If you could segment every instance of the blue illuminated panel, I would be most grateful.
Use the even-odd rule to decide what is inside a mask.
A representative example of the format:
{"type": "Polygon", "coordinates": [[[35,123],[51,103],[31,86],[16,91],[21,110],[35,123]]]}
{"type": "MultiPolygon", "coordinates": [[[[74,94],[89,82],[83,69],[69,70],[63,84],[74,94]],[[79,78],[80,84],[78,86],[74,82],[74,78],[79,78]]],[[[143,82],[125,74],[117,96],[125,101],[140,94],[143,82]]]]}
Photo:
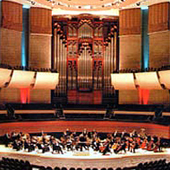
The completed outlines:
{"type": "Polygon", "coordinates": [[[147,6],[143,6],[142,8],[141,6],[142,22],[142,63],[141,68],[144,69],[148,68],[149,66],[149,44],[148,29],[148,8],[147,6]]]}
{"type": "Polygon", "coordinates": [[[26,66],[28,66],[28,43],[29,37],[28,39],[29,33],[29,10],[27,7],[26,9],[24,5],[23,8],[23,22],[22,37],[22,44],[21,48],[22,48],[21,65],[25,67],[26,66]]]}

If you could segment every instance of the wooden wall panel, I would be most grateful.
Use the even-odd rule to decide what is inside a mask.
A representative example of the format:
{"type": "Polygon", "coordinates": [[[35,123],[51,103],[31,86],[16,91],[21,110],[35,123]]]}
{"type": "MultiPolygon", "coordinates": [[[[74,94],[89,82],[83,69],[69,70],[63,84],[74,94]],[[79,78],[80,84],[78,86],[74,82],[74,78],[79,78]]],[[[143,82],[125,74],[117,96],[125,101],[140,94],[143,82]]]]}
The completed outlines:
{"type": "Polygon", "coordinates": [[[1,28],[0,31],[0,62],[8,64],[12,66],[20,65],[21,63],[21,45],[22,33],[18,31],[14,30],[7,29],[5,28],[1,28]]]}
{"type": "Polygon", "coordinates": [[[39,122],[21,122],[5,123],[1,123],[0,126],[0,134],[1,136],[8,132],[14,131],[28,133],[33,133],[50,132],[64,132],[67,128],[71,130],[71,131],[82,132],[85,127],[88,131],[92,131],[94,129],[98,132],[108,132],[112,133],[117,130],[119,132],[121,132],[125,130],[130,133],[134,130],[135,130],[140,133],[141,129],[141,128],[145,128],[145,132],[148,134],[153,135],[151,136],[156,135],[162,137],[169,138],[169,126],[157,125],[159,124],[145,123],[126,122],[110,121],[43,121],[39,122]]]}
{"type": "Polygon", "coordinates": [[[139,102],[138,91],[136,90],[119,90],[119,104],[139,104],[139,102]]]}
{"type": "Polygon", "coordinates": [[[34,33],[51,34],[52,32],[52,11],[48,9],[35,7],[32,7],[30,10],[30,32],[33,33],[34,33]]]}
{"type": "Polygon", "coordinates": [[[3,88],[0,90],[0,103],[21,103],[20,93],[20,89],[15,89],[17,88],[13,89],[9,89],[3,88]]]}
{"type": "Polygon", "coordinates": [[[148,28],[149,32],[155,32],[159,31],[168,30],[170,27],[169,28],[170,21],[170,17],[169,19],[170,13],[169,15],[170,9],[170,3],[168,2],[162,2],[164,3],[160,3],[152,5],[149,8],[149,17],[148,28]]]}
{"type": "Polygon", "coordinates": [[[167,90],[150,90],[149,95],[148,105],[149,104],[153,105],[151,104],[156,104],[160,105],[160,104],[165,106],[169,106],[170,98],[169,99],[170,95],[169,97],[169,91],[167,90]]]}
{"type": "Polygon", "coordinates": [[[120,63],[119,66],[120,69],[125,69],[129,68],[134,69],[140,69],[141,61],[141,36],[139,35],[128,35],[124,36],[120,36],[120,38],[119,42],[120,42],[119,48],[120,53],[119,58],[120,63]]]}
{"type": "Polygon", "coordinates": [[[169,65],[170,59],[170,30],[169,30],[162,32],[150,33],[149,36],[149,66],[152,67],[156,67],[156,68],[160,67],[164,65],[169,65]]]}
{"type": "Polygon", "coordinates": [[[120,16],[119,21],[120,27],[119,26],[120,33],[118,34],[122,35],[139,34],[141,34],[141,12],[140,8],[135,8],[133,9],[129,9],[121,10],[120,13],[119,17],[120,16]]]}
{"type": "Polygon", "coordinates": [[[43,89],[44,90],[40,89],[36,89],[38,90],[31,90],[30,93],[30,103],[50,103],[51,101],[51,90],[47,90],[43,89]]]}
{"type": "Polygon", "coordinates": [[[51,68],[51,36],[49,35],[33,34],[31,34],[30,37],[29,54],[30,52],[29,61],[29,66],[37,68],[51,68]]]}
{"type": "Polygon", "coordinates": [[[16,30],[18,31],[22,31],[22,4],[17,3],[9,1],[2,1],[2,27],[4,28],[16,30]]]}

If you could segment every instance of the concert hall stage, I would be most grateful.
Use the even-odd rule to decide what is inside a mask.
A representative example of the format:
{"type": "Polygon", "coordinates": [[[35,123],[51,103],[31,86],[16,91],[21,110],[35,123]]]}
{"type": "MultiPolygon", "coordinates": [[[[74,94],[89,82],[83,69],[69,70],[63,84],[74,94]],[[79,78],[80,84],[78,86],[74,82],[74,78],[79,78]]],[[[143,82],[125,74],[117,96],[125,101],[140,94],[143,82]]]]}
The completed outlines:
{"type": "Polygon", "coordinates": [[[97,168],[101,169],[103,167],[107,168],[112,167],[112,168],[121,167],[126,167],[135,166],[140,163],[148,161],[148,162],[157,160],[161,159],[165,159],[170,162],[170,149],[164,149],[163,152],[155,153],[151,151],[148,151],[140,149],[136,150],[136,153],[132,153],[128,151],[127,153],[121,152],[123,153],[116,154],[112,152],[113,153],[108,153],[107,155],[103,155],[98,152],[94,152],[91,148],[88,154],[84,152],[86,151],[80,153],[80,157],[79,154],[71,151],[67,152],[68,151],[64,151],[64,154],[53,154],[50,152],[42,153],[39,151],[28,152],[26,151],[16,151],[10,148],[6,148],[2,145],[0,145],[0,158],[4,157],[8,157],[10,158],[26,160],[30,161],[31,164],[43,166],[49,166],[53,167],[53,168],[57,166],[61,168],[62,167],[70,168],[73,167],[77,168],[80,167],[84,169],[87,168],[97,168]],[[74,155],[76,154],[77,156],[74,155]]]}
{"type": "MultiPolygon", "coordinates": [[[[31,164],[47,166],[56,167],[56,166],[61,167],[68,167],[66,168],[74,167],[78,168],[79,167],[83,168],[83,169],[88,167],[93,168],[93,167],[100,168],[104,167],[106,168],[113,167],[111,168],[130,166],[135,166],[139,163],[149,161],[147,162],[163,159],[170,161],[170,149],[166,149],[162,152],[155,153],[151,151],[148,151],[139,149],[134,153],[129,152],[116,154],[112,152],[112,154],[103,155],[100,153],[95,153],[91,148],[89,152],[78,152],[80,153],[70,151],[63,154],[53,154],[50,152],[43,153],[34,151],[32,152],[20,151],[16,151],[9,148],[6,148],[2,145],[0,145],[0,158],[5,157],[9,157],[19,159],[28,160],[31,164]]],[[[85,127],[89,131],[96,129],[97,132],[105,132],[112,133],[116,130],[121,131],[126,130],[127,132],[131,132],[135,130],[140,133],[141,128],[145,128],[147,134],[154,135],[165,138],[169,139],[169,126],[160,125],[151,123],[122,122],[114,121],[69,121],[61,120],[57,121],[42,121],[22,122],[0,123],[0,136],[3,136],[7,132],[18,131],[16,132],[33,133],[31,134],[46,132],[47,134],[51,132],[64,132],[68,127],[72,131],[78,132],[82,132],[85,127]]]]}

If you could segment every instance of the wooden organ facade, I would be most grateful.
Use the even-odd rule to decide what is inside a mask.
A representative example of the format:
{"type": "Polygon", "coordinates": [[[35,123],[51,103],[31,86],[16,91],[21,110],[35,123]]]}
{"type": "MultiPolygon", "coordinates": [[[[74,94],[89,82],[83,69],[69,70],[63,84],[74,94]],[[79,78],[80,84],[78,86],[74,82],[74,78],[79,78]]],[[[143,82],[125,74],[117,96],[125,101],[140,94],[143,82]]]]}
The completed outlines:
{"type": "Polygon", "coordinates": [[[53,45],[52,62],[52,68],[57,69],[59,73],[59,84],[54,92],[53,96],[53,100],[58,103],[83,104],[100,104],[113,103],[117,100],[117,96],[111,84],[111,74],[113,70],[118,69],[118,17],[113,17],[101,19],[98,17],[91,15],[82,14],[82,15],[77,16],[70,19],[65,17],[53,16],[53,37],[52,41],[53,45]]]}

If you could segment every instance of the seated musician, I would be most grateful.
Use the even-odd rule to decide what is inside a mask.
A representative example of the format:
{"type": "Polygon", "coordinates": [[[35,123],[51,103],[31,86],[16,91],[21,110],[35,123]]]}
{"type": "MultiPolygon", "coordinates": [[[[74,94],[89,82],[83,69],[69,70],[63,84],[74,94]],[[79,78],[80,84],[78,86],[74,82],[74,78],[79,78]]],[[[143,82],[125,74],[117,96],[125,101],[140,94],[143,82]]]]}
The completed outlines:
{"type": "Polygon", "coordinates": [[[140,148],[142,149],[146,149],[148,144],[147,138],[143,138],[141,144],[140,148]]]}
{"type": "MultiPolygon", "coordinates": [[[[38,148],[38,149],[42,150],[42,154],[43,153],[50,151],[49,144],[47,141],[43,140],[43,138],[40,138],[42,139],[38,141],[36,145],[38,148]]],[[[32,145],[31,142],[30,145],[32,145]]]]}
{"type": "Polygon", "coordinates": [[[72,133],[67,127],[65,135],[66,134],[68,136],[70,136],[72,133]]]}
{"type": "Polygon", "coordinates": [[[122,134],[116,130],[112,135],[114,138],[119,137],[121,137],[122,134]]]}
{"type": "Polygon", "coordinates": [[[73,147],[72,143],[71,136],[68,136],[66,140],[66,143],[67,151],[71,150],[72,151],[73,151],[73,147]]]}
{"type": "Polygon", "coordinates": [[[30,140],[26,139],[24,141],[24,150],[28,149],[29,147],[29,141],[30,140]]]}
{"type": "Polygon", "coordinates": [[[147,150],[149,151],[153,151],[154,147],[155,147],[154,144],[154,140],[151,136],[148,140],[147,150]]]}
{"type": "Polygon", "coordinates": [[[96,138],[98,135],[96,130],[94,129],[93,128],[92,132],[88,133],[88,137],[91,139],[96,138]]]}
{"type": "Polygon", "coordinates": [[[49,144],[47,143],[43,144],[42,145],[42,153],[44,153],[50,151],[49,144]]]}
{"type": "Polygon", "coordinates": [[[81,134],[79,138],[79,142],[78,145],[80,149],[80,151],[83,151],[83,147],[86,151],[88,148],[86,143],[87,141],[87,137],[85,135],[81,134]]]}
{"type": "Polygon", "coordinates": [[[18,151],[22,149],[23,148],[23,144],[22,140],[18,140],[16,138],[12,144],[14,150],[15,149],[18,151]]]}
{"type": "Polygon", "coordinates": [[[113,153],[111,151],[111,146],[110,141],[112,141],[108,138],[107,138],[105,143],[102,145],[104,146],[102,152],[104,156],[107,152],[113,153]]]}
{"type": "Polygon", "coordinates": [[[141,139],[145,139],[147,136],[144,128],[141,128],[141,132],[140,130],[139,135],[141,139]]]}
{"type": "Polygon", "coordinates": [[[4,138],[3,138],[5,146],[6,146],[6,148],[11,141],[10,136],[7,132],[4,136],[4,138]]]}
{"type": "Polygon", "coordinates": [[[125,129],[121,134],[121,138],[125,139],[125,138],[130,136],[131,135],[127,132],[126,131],[125,129]]]}
{"type": "Polygon", "coordinates": [[[153,151],[156,152],[161,152],[161,142],[160,138],[159,138],[156,136],[154,136],[153,139],[154,143],[153,144],[153,151]]]}
{"type": "Polygon", "coordinates": [[[92,147],[94,150],[95,151],[99,151],[99,150],[101,143],[100,137],[99,136],[92,139],[92,147]]]}
{"type": "Polygon", "coordinates": [[[137,137],[138,135],[136,130],[133,130],[130,134],[129,133],[130,137],[137,137]]]}
{"type": "Polygon", "coordinates": [[[115,148],[114,153],[116,153],[116,154],[123,150],[126,154],[126,144],[125,140],[121,140],[121,141],[118,145],[116,149],[115,148]]]}
{"type": "Polygon", "coordinates": [[[24,144],[24,150],[28,150],[28,152],[30,152],[34,150],[36,148],[32,146],[34,145],[32,145],[30,139],[25,139],[24,142],[23,146],[24,144]]]}
{"type": "Polygon", "coordinates": [[[60,143],[59,144],[63,147],[61,148],[65,149],[66,142],[66,138],[65,133],[64,135],[60,137],[60,143]]]}
{"type": "Polygon", "coordinates": [[[58,154],[59,153],[63,154],[63,152],[58,140],[54,139],[52,142],[52,149],[53,149],[52,153],[55,153],[55,150],[58,154]]]}
{"type": "Polygon", "coordinates": [[[87,138],[88,132],[86,128],[85,128],[82,133],[84,137],[85,135],[87,138]]]}
{"type": "Polygon", "coordinates": [[[135,138],[133,138],[133,140],[130,144],[130,152],[131,152],[135,153],[135,149],[139,148],[138,147],[138,146],[137,142],[135,138]]]}

